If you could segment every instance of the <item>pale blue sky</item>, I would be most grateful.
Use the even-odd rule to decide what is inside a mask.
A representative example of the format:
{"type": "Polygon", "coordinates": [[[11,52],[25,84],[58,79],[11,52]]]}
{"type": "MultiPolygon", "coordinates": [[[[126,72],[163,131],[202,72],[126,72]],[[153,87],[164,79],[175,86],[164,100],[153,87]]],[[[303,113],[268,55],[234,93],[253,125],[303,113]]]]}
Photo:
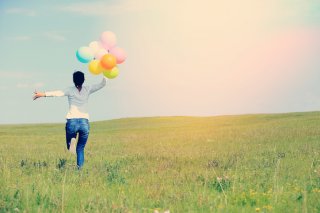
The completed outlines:
{"type": "Polygon", "coordinates": [[[320,109],[320,59],[320,3],[316,1],[298,1],[280,0],[258,1],[253,0],[233,1],[192,0],[162,1],[124,0],[96,1],[0,0],[0,59],[0,96],[1,100],[0,123],[39,123],[64,122],[68,107],[67,98],[49,98],[32,101],[32,93],[36,88],[40,91],[63,89],[72,85],[72,73],[76,68],[85,71],[87,84],[98,83],[102,76],[92,76],[87,70],[87,65],[76,61],[75,52],[78,48],[98,39],[102,31],[111,30],[117,35],[118,45],[126,50],[128,54],[127,60],[119,66],[120,74],[118,78],[109,81],[106,87],[90,98],[89,110],[92,121],[126,117],[185,115],[200,116],[253,113],[270,113],[300,111],[312,111],[320,109]]]}

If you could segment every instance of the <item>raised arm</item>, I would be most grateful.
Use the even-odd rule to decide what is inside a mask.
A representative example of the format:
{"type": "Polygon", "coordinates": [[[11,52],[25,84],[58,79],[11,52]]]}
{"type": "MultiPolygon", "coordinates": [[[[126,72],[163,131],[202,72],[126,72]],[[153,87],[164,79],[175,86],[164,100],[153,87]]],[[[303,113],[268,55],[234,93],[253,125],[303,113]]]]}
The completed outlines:
{"type": "Polygon", "coordinates": [[[98,84],[95,84],[90,87],[90,94],[95,92],[99,90],[105,86],[106,84],[106,77],[103,77],[102,81],[98,84]]]}

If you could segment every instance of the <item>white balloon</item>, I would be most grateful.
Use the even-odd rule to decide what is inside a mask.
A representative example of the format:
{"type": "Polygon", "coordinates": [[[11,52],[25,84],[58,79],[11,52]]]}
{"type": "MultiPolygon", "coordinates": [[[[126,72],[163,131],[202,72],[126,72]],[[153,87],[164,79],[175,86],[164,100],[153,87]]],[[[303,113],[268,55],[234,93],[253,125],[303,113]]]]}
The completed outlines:
{"type": "Polygon", "coordinates": [[[96,41],[92,41],[91,43],[90,41],[89,47],[92,51],[94,55],[101,49],[103,48],[100,42],[96,41]]]}

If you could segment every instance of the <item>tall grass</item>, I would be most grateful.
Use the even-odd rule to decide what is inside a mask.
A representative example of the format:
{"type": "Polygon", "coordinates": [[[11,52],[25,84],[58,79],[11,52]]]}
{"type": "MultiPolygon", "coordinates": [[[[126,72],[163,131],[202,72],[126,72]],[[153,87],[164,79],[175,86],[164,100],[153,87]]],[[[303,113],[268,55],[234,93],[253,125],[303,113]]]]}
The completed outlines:
{"type": "Polygon", "coordinates": [[[0,125],[0,212],[149,212],[170,210],[170,212],[320,212],[320,127],[320,112],[315,112],[304,113],[203,117],[164,117],[123,119],[91,123],[91,130],[88,143],[85,150],[85,167],[79,171],[75,167],[75,157],[67,152],[65,146],[64,124],[18,125],[0,125]]]}

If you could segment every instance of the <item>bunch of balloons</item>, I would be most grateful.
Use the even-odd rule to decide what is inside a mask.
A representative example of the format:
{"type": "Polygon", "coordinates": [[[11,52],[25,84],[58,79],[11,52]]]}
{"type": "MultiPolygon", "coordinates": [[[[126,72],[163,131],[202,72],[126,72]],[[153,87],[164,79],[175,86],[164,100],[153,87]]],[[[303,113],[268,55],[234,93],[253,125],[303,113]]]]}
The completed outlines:
{"type": "Polygon", "coordinates": [[[90,42],[89,46],[84,46],[79,48],[76,53],[76,56],[79,61],[83,63],[89,63],[88,66],[90,73],[97,75],[103,73],[103,75],[110,79],[112,79],[118,76],[119,72],[117,65],[122,63],[126,60],[126,55],[125,51],[121,48],[116,46],[117,40],[116,35],[110,31],[106,31],[101,34],[100,41],[94,41],[90,42]]]}

